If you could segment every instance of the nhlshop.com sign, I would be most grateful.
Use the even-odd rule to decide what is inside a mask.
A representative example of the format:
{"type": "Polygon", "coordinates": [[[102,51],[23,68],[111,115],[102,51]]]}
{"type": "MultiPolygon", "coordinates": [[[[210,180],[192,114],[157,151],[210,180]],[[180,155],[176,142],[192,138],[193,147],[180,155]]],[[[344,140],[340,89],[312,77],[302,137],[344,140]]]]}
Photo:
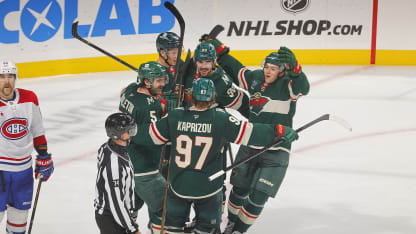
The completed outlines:
{"type": "MultiPolygon", "coordinates": [[[[73,38],[71,34],[71,25],[78,16],[79,6],[80,0],[63,0],[58,2],[57,0],[31,0],[27,1],[13,0],[0,0],[0,43],[7,44],[11,44],[20,43],[22,34],[31,41],[36,42],[45,42],[55,37],[59,29],[63,27],[63,39],[73,38]],[[16,18],[14,14],[19,14],[20,24],[8,19],[12,17],[16,18]]],[[[147,34],[164,32],[172,29],[175,23],[175,17],[163,6],[164,0],[161,0],[161,4],[154,6],[152,0],[136,0],[138,4],[138,18],[134,19],[127,0],[101,0],[97,12],[92,12],[94,19],[87,24],[80,24],[78,30],[81,37],[105,37],[107,30],[119,30],[121,35],[147,34]],[[158,18],[158,23],[153,22],[154,17],[158,18]]]]}
{"type": "Polygon", "coordinates": [[[339,24],[335,25],[328,20],[281,20],[276,22],[272,22],[267,20],[263,21],[259,20],[260,21],[242,21],[238,22],[230,20],[228,29],[227,36],[252,36],[289,35],[305,35],[309,36],[314,35],[357,35],[357,36],[361,35],[363,29],[363,25],[347,25],[349,24],[341,25],[339,24]]]}

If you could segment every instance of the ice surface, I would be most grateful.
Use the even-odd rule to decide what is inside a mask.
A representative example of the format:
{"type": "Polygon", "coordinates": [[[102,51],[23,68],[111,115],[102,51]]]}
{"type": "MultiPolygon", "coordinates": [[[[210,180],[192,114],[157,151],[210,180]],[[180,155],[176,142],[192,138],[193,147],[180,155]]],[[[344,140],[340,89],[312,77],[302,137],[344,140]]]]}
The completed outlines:
{"type": "MultiPolygon", "coordinates": [[[[416,233],[416,150],[413,145],[416,139],[416,67],[394,66],[303,66],[311,84],[310,94],[299,99],[294,124],[295,128],[325,113],[335,114],[347,120],[354,129],[350,132],[330,121],[323,122],[302,132],[298,141],[294,143],[290,164],[286,177],[275,199],[269,199],[263,212],[248,233],[321,234],[381,234],[416,233]]],[[[35,91],[38,95],[46,129],[49,149],[52,154],[56,169],[50,180],[42,185],[35,221],[32,232],[46,234],[98,233],[94,217],[93,201],[95,193],[96,163],[96,151],[105,140],[104,120],[109,114],[118,110],[119,93],[123,87],[136,80],[136,74],[131,71],[119,72],[97,73],[19,80],[17,86],[35,91]]],[[[138,219],[142,232],[147,233],[146,226],[148,219],[146,210],[142,207],[138,219]]],[[[5,224],[3,220],[0,230],[4,230],[5,224]]]]}

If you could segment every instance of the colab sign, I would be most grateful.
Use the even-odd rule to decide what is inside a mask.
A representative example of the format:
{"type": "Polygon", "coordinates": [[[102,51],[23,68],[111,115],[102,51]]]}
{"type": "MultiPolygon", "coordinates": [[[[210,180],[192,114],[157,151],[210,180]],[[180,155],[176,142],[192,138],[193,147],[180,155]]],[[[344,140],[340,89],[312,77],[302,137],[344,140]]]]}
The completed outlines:
{"type": "MultiPolygon", "coordinates": [[[[80,0],[30,0],[26,1],[20,0],[0,0],[0,43],[7,44],[19,43],[22,35],[34,42],[43,42],[55,37],[59,29],[63,26],[63,39],[73,38],[71,34],[71,25],[78,16],[78,4],[80,0]],[[6,19],[17,13],[20,17],[20,25],[16,24],[10,25],[10,20],[6,19]]],[[[79,26],[78,31],[81,37],[104,37],[107,30],[119,30],[121,35],[144,34],[166,32],[173,28],[175,21],[174,16],[162,5],[166,0],[161,0],[159,5],[153,5],[153,1],[149,0],[136,0],[139,7],[132,10],[127,1],[128,0],[101,0],[93,22],[83,22],[79,26]],[[130,12],[138,10],[138,19],[133,19],[130,12]],[[156,23],[152,20],[155,16],[160,20],[156,23]],[[136,29],[134,22],[138,22],[136,29]]],[[[173,0],[168,0],[173,3],[173,0]]]]}

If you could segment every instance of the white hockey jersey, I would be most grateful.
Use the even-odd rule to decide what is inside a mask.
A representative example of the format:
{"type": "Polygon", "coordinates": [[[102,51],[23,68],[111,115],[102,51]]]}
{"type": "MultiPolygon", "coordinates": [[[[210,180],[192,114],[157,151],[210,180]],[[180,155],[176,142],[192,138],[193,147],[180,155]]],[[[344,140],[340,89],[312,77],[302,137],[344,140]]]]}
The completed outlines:
{"type": "Polygon", "coordinates": [[[45,133],[37,97],[32,91],[21,89],[15,89],[15,99],[7,102],[0,99],[0,170],[9,171],[21,171],[31,167],[32,165],[32,159],[31,155],[34,148],[39,145],[46,144],[45,133]]]}

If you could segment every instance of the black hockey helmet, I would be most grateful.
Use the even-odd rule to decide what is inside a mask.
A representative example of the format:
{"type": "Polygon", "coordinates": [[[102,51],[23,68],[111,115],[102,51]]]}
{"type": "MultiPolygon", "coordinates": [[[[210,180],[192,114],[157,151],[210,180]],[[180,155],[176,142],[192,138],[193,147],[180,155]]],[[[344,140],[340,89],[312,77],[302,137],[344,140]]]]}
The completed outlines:
{"type": "Polygon", "coordinates": [[[106,132],[108,137],[115,139],[121,139],[121,137],[122,133],[127,132],[128,132],[130,136],[133,136],[137,134],[137,126],[134,119],[129,115],[125,113],[113,113],[106,119],[105,126],[106,132]]]}
{"type": "Polygon", "coordinates": [[[179,48],[180,44],[180,40],[178,35],[173,32],[164,32],[159,34],[156,40],[156,47],[159,54],[160,54],[160,50],[164,50],[167,55],[169,49],[179,48]]]}

